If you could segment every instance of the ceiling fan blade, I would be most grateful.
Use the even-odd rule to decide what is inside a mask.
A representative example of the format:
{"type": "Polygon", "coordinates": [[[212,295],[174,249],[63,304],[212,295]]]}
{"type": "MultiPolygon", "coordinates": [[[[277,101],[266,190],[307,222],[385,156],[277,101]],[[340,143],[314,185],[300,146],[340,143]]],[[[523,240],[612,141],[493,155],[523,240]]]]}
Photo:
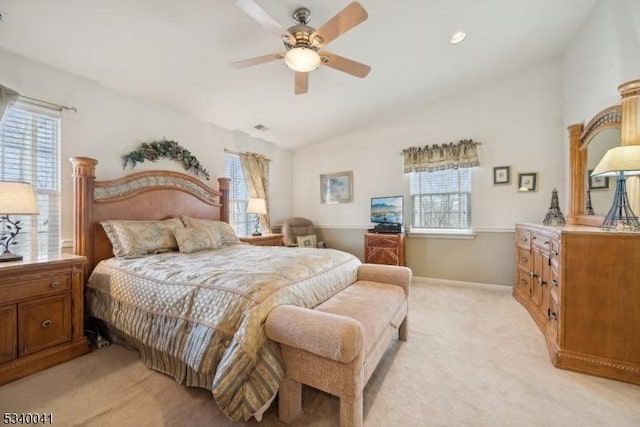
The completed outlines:
{"type": "Polygon", "coordinates": [[[295,45],[296,40],[283,26],[274,19],[263,9],[256,3],[252,0],[235,0],[237,6],[254,19],[274,34],[283,37],[287,37],[292,45],[295,45]]]}
{"type": "Polygon", "coordinates": [[[322,64],[324,65],[360,78],[366,77],[372,68],[367,65],[351,60],[329,52],[324,51],[319,53],[322,60],[322,64]]]}
{"type": "Polygon", "coordinates": [[[308,88],[309,74],[308,72],[295,72],[295,95],[303,94],[308,92],[308,88]]]}
{"type": "Polygon", "coordinates": [[[311,40],[318,36],[322,38],[322,42],[318,46],[326,45],[341,35],[345,33],[364,21],[369,17],[366,11],[360,3],[354,1],[347,6],[341,11],[314,32],[311,36],[311,40]]]}
{"type": "Polygon", "coordinates": [[[256,57],[234,62],[230,64],[236,68],[244,68],[265,63],[277,60],[284,58],[284,52],[278,52],[262,56],[256,57]]]}

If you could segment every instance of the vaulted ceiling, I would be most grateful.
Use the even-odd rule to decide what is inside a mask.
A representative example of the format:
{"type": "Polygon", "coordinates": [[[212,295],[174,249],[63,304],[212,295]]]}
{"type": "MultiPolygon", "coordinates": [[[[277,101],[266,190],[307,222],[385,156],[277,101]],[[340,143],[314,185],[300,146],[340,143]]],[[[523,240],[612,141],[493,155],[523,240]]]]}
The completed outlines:
{"type": "MultiPolygon", "coordinates": [[[[327,46],[327,50],[371,66],[372,70],[364,80],[323,66],[310,73],[308,94],[294,96],[294,74],[281,60],[239,70],[231,67],[230,62],[284,50],[281,40],[241,10],[234,0],[121,0],[99,1],[75,0],[1,0],[0,47],[134,96],[174,107],[201,119],[271,141],[280,147],[293,149],[361,128],[390,116],[404,113],[438,98],[560,55],[584,21],[596,0],[360,0],[368,14],[368,19],[327,46]],[[450,36],[460,29],[467,33],[466,41],[456,45],[449,44],[450,36]],[[266,132],[253,129],[258,123],[267,126],[266,132]]],[[[295,24],[290,14],[302,5],[311,11],[310,25],[317,28],[349,4],[350,0],[255,0],[260,7],[286,28],[295,24]]]]}

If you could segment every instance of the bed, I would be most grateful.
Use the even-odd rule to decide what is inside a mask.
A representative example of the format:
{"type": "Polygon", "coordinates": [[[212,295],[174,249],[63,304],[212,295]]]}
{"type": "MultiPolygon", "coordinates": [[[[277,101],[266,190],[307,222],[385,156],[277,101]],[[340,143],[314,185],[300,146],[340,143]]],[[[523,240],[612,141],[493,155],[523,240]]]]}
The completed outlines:
{"type": "Polygon", "coordinates": [[[137,350],[146,366],[174,377],[181,384],[209,389],[221,410],[232,420],[247,420],[254,415],[258,420],[276,395],[284,370],[279,347],[264,336],[264,323],[272,308],[287,304],[313,308],[355,282],[360,261],[352,255],[337,250],[253,246],[234,241],[233,235],[218,247],[187,252],[179,239],[179,250],[114,257],[120,246],[109,227],[117,228],[128,221],[170,222],[179,221],[201,234],[210,225],[220,228],[227,221],[228,180],[219,178],[219,190],[214,190],[195,178],[178,172],[154,171],[134,173],[117,180],[95,181],[96,160],[90,158],[72,157],[74,184],[74,253],[86,256],[88,261],[84,275],[86,287],[86,305],[88,314],[103,321],[117,338],[137,350]]]}

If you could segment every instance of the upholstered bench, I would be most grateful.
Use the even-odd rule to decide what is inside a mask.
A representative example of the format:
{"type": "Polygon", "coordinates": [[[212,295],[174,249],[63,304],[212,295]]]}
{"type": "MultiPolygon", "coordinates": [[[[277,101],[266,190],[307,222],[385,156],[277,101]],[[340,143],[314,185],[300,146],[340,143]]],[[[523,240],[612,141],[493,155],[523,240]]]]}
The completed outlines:
{"type": "Polygon", "coordinates": [[[301,383],[340,397],[340,426],[345,427],[358,427],[363,425],[363,389],[383,355],[396,331],[398,331],[400,340],[407,340],[408,293],[412,275],[411,270],[405,267],[365,264],[359,267],[357,281],[314,309],[285,305],[275,308],[267,318],[265,332],[270,339],[281,344],[285,367],[285,378],[279,390],[279,418],[289,424],[302,411],[301,383]],[[305,324],[304,329],[291,326],[305,324]]]}

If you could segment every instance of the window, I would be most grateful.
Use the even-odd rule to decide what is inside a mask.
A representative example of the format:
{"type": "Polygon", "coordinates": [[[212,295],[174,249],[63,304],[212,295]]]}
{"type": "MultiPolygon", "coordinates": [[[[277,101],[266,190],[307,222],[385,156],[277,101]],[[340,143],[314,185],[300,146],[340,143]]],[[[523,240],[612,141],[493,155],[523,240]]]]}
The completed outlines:
{"type": "Polygon", "coordinates": [[[60,116],[58,111],[19,102],[7,111],[0,127],[0,180],[29,182],[35,188],[39,209],[39,216],[16,216],[16,219],[21,220],[23,228],[17,238],[18,244],[12,249],[14,253],[33,256],[48,253],[59,253],[60,249],[60,116]]]}
{"type": "Polygon", "coordinates": [[[469,229],[471,225],[471,168],[466,168],[429,172],[412,172],[410,178],[411,222],[411,230],[430,229],[469,229]]]}
{"type": "Polygon", "coordinates": [[[246,236],[251,234],[252,219],[246,212],[249,196],[248,190],[241,166],[240,158],[236,155],[227,153],[225,159],[225,177],[230,179],[229,194],[229,222],[232,227],[238,236],[246,236]]]}

